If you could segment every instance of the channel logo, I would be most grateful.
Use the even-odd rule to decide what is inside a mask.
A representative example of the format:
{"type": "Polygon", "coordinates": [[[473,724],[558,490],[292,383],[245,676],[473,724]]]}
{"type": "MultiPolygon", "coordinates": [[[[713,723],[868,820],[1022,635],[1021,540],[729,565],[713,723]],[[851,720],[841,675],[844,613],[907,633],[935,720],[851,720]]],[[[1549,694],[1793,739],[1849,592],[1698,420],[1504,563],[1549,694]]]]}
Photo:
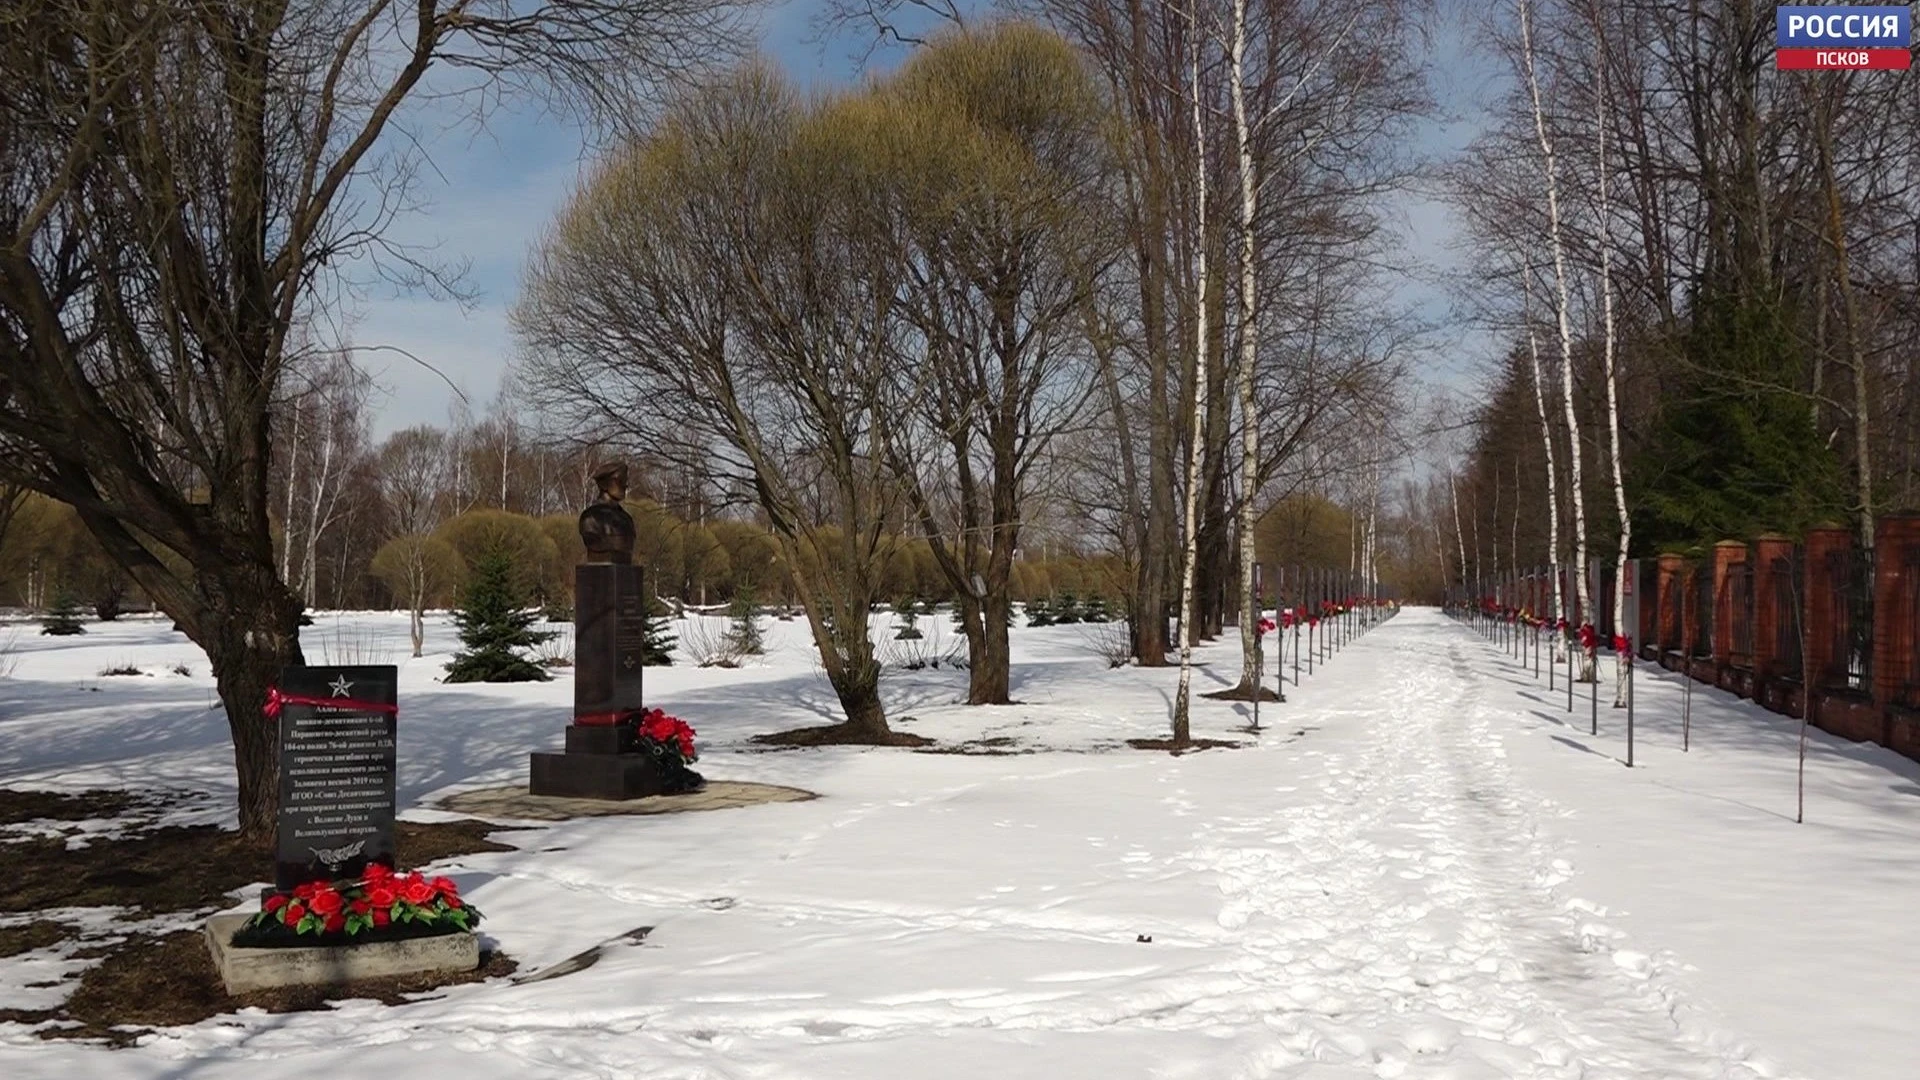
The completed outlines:
{"type": "Polygon", "coordinates": [[[1776,15],[1776,68],[1780,70],[1904,70],[1910,67],[1911,16],[1909,6],[1806,5],[1778,7],[1776,15]]]}

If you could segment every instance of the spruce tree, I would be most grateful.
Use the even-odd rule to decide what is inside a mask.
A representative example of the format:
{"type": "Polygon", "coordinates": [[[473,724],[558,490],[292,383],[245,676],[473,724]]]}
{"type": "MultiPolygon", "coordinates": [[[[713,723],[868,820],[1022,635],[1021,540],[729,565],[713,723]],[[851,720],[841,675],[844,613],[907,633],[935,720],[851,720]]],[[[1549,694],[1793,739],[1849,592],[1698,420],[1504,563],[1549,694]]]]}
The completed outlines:
{"type": "Polygon", "coordinates": [[[670,610],[665,603],[656,597],[649,602],[644,627],[642,651],[642,666],[672,666],[671,652],[677,643],[677,638],[671,631],[669,624],[670,610]]]}
{"type": "Polygon", "coordinates": [[[483,554],[476,560],[454,616],[464,648],[449,665],[444,680],[449,683],[543,681],[550,679],[549,673],[518,650],[533,648],[554,636],[551,632],[532,630],[539,613],[524,606],[522,592],[516,580],[513,556],[499,550],[483,554]]]}
{"type": "Polygon", "coordinates": [[[1053,620],[1056,625],[1076,624],[1082,621],[1082,616],[1079,601],[1073,592],[1063,592],[1054,608],[1053,620]]]}
{"type": "Polygon", "coordinates": [[[1110,607],[1105,597],[1096,594],[1087,601],[1082,610],[1081,619],[1087,623],[1105,623],[1111,620],[1110,607]]]}
{"type": "Polygon", "coordinates": [[[1053,613],[1047,597],[1037,597],[1027,602],[1025,608],[1029,627],[1039,627],[1052,625],[1054,621],[1053,613]]]}
{"type": "Polygon", "coordinates": [[[761,630],[758,624],[758,608],[755,596],[750,589],[742,588],[737,590],[729,605],[729,615],[731,623],[728,633],[731,646],[743,655],[760,655],[764,653],[764,644],[761,630]]]}
{"type": "Polygon", "coordinates": [[[58,595],[53,608],[43,620],[41,633],[45,635],[64,636],[84,634],[86,630],[81,620],[79,606],[70,593],[63,590],[58,595]]]}
{"type": "Polygon", "coordinates": [[[916,598],[909,597],[895,602],[894,607],[896,618],[896,640],[918,640],[924,638],[919,628],[920,606],[916,598]]]}

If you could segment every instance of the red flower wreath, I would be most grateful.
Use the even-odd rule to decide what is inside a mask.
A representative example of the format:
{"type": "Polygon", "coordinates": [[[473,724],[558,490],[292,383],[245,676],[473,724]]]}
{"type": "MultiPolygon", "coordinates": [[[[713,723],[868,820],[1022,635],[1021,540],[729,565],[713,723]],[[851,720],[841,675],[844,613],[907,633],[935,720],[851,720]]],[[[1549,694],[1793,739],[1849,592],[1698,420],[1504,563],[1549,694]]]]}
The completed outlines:
{"type": "Polygon", "coordinates": [[[428,929],[470,930],[479,922],[480,912],[459,897],[456,883],[444,876],[428,879],[416,871],[400,877],[384,864],[370,863],[359,881],[339,883],[307,882],[295,887],[290,893],[273,892],[264,898],[261,911],[243,928],[249,930],[279,927],[296,935],[313,937],[344,936],[350,939],[372,930],[399,924],[428,929]]]}

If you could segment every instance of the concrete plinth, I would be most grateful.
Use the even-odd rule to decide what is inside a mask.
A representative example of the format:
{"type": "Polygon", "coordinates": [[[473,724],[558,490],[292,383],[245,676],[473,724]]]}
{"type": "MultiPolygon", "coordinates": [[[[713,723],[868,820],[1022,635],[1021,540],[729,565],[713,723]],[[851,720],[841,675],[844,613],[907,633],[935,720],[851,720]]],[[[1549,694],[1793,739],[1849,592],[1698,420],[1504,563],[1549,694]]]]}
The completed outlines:
{"type": "Polygon", "coordinates": [[[247,948],[232,946],[232,935],[251,918],[243,914],[226,914],[209,918],[205,930],[212,959],[229,995],[293,985],[334,984],[430,972],[465,973],[479,968],[479,939],[471,932],[362,944],[301,947],[247,948]]]}
{"type": "Polygon", "coordinates": [[[818,796],[802,789],[740,781],[710,780],[700,792],[619,800],[553,797],[530,794],[524,787],[499,787],[458,793],[436,803],[433,808],[489,820],[561,821],[583,816],[648,815],[740,808],[762,804],[807,801],[818,796]]]}

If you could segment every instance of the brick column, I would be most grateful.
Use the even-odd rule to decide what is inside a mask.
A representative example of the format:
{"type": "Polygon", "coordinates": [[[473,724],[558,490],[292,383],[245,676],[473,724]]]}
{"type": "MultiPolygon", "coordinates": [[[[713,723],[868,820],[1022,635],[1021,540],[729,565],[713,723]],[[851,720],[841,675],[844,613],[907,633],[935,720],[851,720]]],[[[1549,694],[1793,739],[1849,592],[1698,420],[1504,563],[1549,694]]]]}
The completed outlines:
{"type": "Polygon", "coordinates": [[[1920,653],[1920,521],[1920,512],[1887,515],[1877,521],[1875,530],[1873,658],[1872,671],[1874,703],[1884,711],[1899,703],[1911,708],[1920,707],[1920,653]]]}
{"type": "Polygon", "coordinates": [[[1731,592],[1731,577],[1735,567],[1744,563],[1747,557],[1747,549],[1745,543],[1735,540],[1723,540],[1716,544],[1712,553],[1711,569],[1713,585],[1711,613],[1702,613],[1702,618],[1710,618],[1713,636],[1712,655],[1716,668],[1723,669],[1731,663],[1734,621],[1731,592]]]}
{"type": "Polygon", "coordinates": [[[1656,618],[1648,640],[1656,645],[1659,652],[1680,648],[1681,642],[1678,638],[1682,630],[1681,608],[1684,561],[1678,554],[1660,554],[1657,559],[1657,600],[1654,605],[1656,618]]]}
{"type": "Polygon", "coordinates": [[[1764,534],[1756,540],[1753,549],[1754,577],[1752,641],[1755,699],[1767,704],[1771,701],[1768,684],[1780,671],[1780,657],[1776,654],[1780,627],[1783,622],[1791,624],[1792,612],[1781,610],[1781,600],[1774,587],[1777,562],[1791,566],[1793,540],[1777,534],[1764,534]]]}

